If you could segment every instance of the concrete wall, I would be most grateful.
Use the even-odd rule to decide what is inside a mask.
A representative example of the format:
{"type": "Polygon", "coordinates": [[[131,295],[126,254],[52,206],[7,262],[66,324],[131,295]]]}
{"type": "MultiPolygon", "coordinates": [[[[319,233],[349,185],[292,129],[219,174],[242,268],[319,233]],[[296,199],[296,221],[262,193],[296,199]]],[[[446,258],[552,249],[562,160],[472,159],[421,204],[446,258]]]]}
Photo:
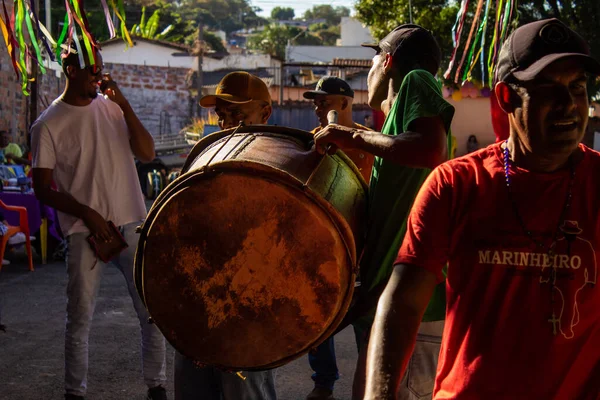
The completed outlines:
{"type": "Polygon", "coordinates": [[[291,62],[308,62],[313,63],[318,62],[327,63],[331,63],[334,58],[355,59],[361,59],[370,60],[374,57],[374,52],[371,48],[367,48],[359,46],[298,46],[295,45],[286,47],[286,61],[291,62]]]}
{"type": "Polygon", "coordinates": [[[455,101],[450,98],[445,99],[455,107],[455,113],[451,127],[452,133],[456,138],[457,142],[457,150],[456,155],[459,156],[466,154],[466,145],[468,137],[473,134],[476,135],[481,148],[486,146],[495,142],[496,138],[492,128],[490,98],[481,97],[479,98],[465,98],[459,101],[455,101]]]}

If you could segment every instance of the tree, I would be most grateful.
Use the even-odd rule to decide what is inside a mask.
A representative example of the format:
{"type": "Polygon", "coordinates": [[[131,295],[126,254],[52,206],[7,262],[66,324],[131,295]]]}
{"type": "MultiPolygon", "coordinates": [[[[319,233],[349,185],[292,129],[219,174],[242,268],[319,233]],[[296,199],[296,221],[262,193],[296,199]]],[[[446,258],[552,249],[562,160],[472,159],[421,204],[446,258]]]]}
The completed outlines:
{"type": "Polygon", "coordinates": [[[295,13],[293,8],[289,7],[281,7],[277,6],[272,9],[271,14],[271,19],[274,20],[293,20],[295,16],[295,13]]]}
{"type": "Polygon", "coordinates": [[[277,57],[284,60],[286,55],[285,51],[288,41],[293,41],[293,44],[302,45],[322,45],[322,40],[309,32],[296,27],[290,27],[283,25],[272,24],[266,27],[263,31],[257,34],[250,36],[247,44],[248,48],[258,50],[277,57]]]}
{"type": "Polygon", "coordinates": [[[339,39],[341,35],[341,29],[339,25],[329,26],[325,23],[318,23],[314,24],[311,24],[308,29],[311,33],[320,38],[322,42],[322,45],[329,46],[335,46],[337,39],[339,39]]]}
{"type": "Polygon", "coordinates": [[[186,20],[191,21],[195,24],[201,22],[208,28],[214,30],[222,30],[228,34],[243,28],[248,28],[257,27],[264,24],[266,20],[258,16],[259,8],[253,7],[249,4],[248,0],[183,0],[178,6],[186,20]]]}
{"type": "MultiPolygon", "coordinates": [[[[600,59],[600,31],[596,25],[600,18],[600,1],[596,0],[520,0],[514,20],[509,30],[511,31],[520,25],[539,19],[555,17],[560,19],[580,34],[589,42],[592,54],[600,59]]],[[[453,0],[411,0],[413,22],[422,26],[432,31],[441,47],[443,59],[442,69],[447,68],[453,50],[452,35],[452,28],[455,22],[460,2],[453,0]]],[[[380,39],[396,26],[410,21],[409,0],[358,0],[355,6],[357,19],[369,26],[374,38],[380,39]]],[[[477,2],[471,0],[462,38],[463,45],[469,33],[477,2]]],[[[491,43],[492,29],[489,23],[486,33],[486,43],[491,43]]],[[[495,2],[491,2],[492,6],[488,15],[496,15],[495,2]]],[[[590,93],[597,94],[599,86],[590,87],[590,93]]],[[[458,54],[462,54],[463,48],[461,47],[458,54]]]]}
{"type": "MultiPolygon", "coordinates": [[[[453,48],[451,33],[458,10],[457,2],[449,0],[412,0],[412,12],[413,22],[431,30],[438,41],[446,66],[451,56],[453,48]]],[[[356,17],[370,28],[371,32],[375,38],[380,39],[386,35],[395,27],[401,24],[409,23],[411,13],[409,0],[360,0],[355,4],[356,17]]]]}
{"type": "Polygon", "coordinates": [[[135,24],[131,29],[130,34],[139,36],[144,38],[153,39],[165,39],[169,33],[173,29],[173,25],[168,25],[164,30],[159,33],[157,32],[159,24],[160,18],[160,10],[155,10],[151,17],[146,21],[145,6],[142,9],[142,16],[139,24],[135,24]]]}
{"type": "Polygon", "coordinates": [[[309,20],[324,19],[328,25],[339,25],[342,17],[346,17],[350,16],[350,9],[346,7],[342,6],[334,7],[330,5],[325,4],[323,5],[316,5],[311,8],[304,13],[304,19],[309,20]]]}

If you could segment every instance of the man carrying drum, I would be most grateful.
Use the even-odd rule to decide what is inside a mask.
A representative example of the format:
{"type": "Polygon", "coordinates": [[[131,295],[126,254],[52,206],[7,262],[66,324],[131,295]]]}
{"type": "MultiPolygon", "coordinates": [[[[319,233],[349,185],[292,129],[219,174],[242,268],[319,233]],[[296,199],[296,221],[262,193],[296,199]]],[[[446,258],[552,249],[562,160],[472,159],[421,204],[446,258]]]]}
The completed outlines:
{"type": "MultiPolygon", "coordinates": [[[[200,367],[177,351],[175,357],[174,387],[176,400],[276,400],[276,395],[273,371],[241,371],[243,378],[236,374],[208,366],[200,367]]],[[[218,118],[218,124],[221,129],[227,129],[237,127],[242,121],[245,125],[266,124],[272,112],[271,99],[268,87],[260,78],[246,72],[231,72],[221,80],[216,90],[216,94],[204,96],[200,100],[200,106],[207,108],[214,108],[218,118]]]]}
{"type": "MultiPolygon", "coordinates": [[[[318,81],[314,90],[304,92],[302,97],[313,100],[316,114],[319,120],[320,126],[315,128],[311,133],[315,134],[328,125],[327,115],[332,110],[338,113],[338,124],[342,126],[364,130],[370,129],[353,121],[352,111],[354,96],[354,92],[347,82],[334,76],[325,76],[318,81]]],[[[334,340],[333,335],[316,348],[310,351],[308,357],[310,365],[314,372],[312,376],[315,386],[306,399],[313,400],[332,398],[335,381],[340,378],[336,360],[334,340]]],[[[362,150],[348,149],[344,151],[356,166],[367,183],[370,179],[374,158],[372,154],[362,150]]],[[[357,334],[357,344],[359,339],[357,334]]]]}
{"type": "MultiPolygon", "coordinates": [[[[378,43],[364,45],[377,51],[368,78],[368,95],[371,108],[383,111],[386,117],[381,133],[336,125],[329,125],[315,135],[318,150],[322,152],[331,144],[345,151],[363,150],[376,156],[370,181],[368,229],[365,248],[360,263],[361,289],[356,303],[345,318],[363,333],[354,386],[354,397],[361,398],[364,390],[366,353],[364,349],[375,313],[376,302],[391,273],[395,259],[404,236],[407,216],[417,192],[432,168],[447,160],[450,136],[450,126],[455,109],[442,97],[440,86],[434,77],[440,67],[441,51],[435,39],[430,32],[417,25],[408,24],[397,27],[378,43]]],[[[407,375],[398,395],[400,399],[413,399],[415,387],[423,390],[419,398],[424,399],[432,389],[443,327],[444,303],[443,285],[433,299],[431,308],[425,316],[415,351],[415,371],[407,375]]]]}

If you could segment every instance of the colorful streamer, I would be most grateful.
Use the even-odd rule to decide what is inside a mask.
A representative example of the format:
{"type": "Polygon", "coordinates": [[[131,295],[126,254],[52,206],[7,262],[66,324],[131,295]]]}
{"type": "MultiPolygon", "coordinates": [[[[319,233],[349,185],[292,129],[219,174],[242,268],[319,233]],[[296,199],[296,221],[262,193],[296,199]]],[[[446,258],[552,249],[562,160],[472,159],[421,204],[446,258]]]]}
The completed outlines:
{"type": "MultiPolygon", "coordinates": [[[[30,71],[27,66],[31,63],[43,74],[47,72],[44,65],[43,50],[47,53],[50,59],[62,64],[62,59],[68,52],[77,53],[82,69],[86,64],[86,53],[90,65],[95,65],[97,61],[97,51],[100,47],[93,35],[84,8],[84,0],[65,0],[65,11],[64,24],[57,41],[54,39],[48,29],[40,22],[34,0],[13,0],[12,13],[8,11],[5,0],[2,0],[2,10],[0,14],[0,29],[17,78],[20,79],[23,93],[28,96],[27,86],[32,79],[29,75],[30,71]]],[[[126,24],[126,14],[123,0],[101,0],[110,38],[114,38],[116,34],[110,11],[111,6],[120,21],[121,35],[128,46],[133,46],[126,24]]]]}
{"type": "Polygon", "coordinates": [[[478,0],[474,11],[469,12],[469,3],[475,3],[468,0],[461,0],[461,4],[454,24],[452,29],[453,51],[449,65],[443,76],[457,84],[474,81],[473,74],[478,64],[481,70],[480,75],[483,86],[492,87],[494,77],[493,72],[501,45],[508,36],[510,24],[514,17],[517,4],[517,0],[497,0],[492,4],[493,0],[478,0]],[[465,43],[460,43],[466,19],[468,15],[472,15],[471,27],[465,43]],[[462,54],[459,61],[458,54],[462,47],[462,54]],[[492,36],[490,43],[487,34],[492,36]],[[495,6],[495,18],[492,14],[495,6]]]}
{"type": "MultiPolygon", "coordinates": [[[[28,78],[27,74],[26,59],[27,52],[25,51],[26,47],[25,38],[23,33],[24,13],[25,15],[24,9],[23,0],[17,0],[16,3],[17,10],[16,11],[15,29],[14,30],[17,41],[20,49],[18,62],[20,66],[21,72],[22,91],[26,96],[30,94],[27,90],[28,78]]],[[[13,12],[14,15],[14,9],[13,12]]]]}
{"type": "Polygon", "coordinates": [[[26,27],[27,27],[30,38],[32,38],[31,43],[35,51],[36,59],[39,65],[41,71],[43,74],[47,73],[43,65],[43,61],[40,49],[36,39],[38,35],[36,35],[34,31],[33,26],[28,8],[27,3],[23,4],[24,8],[26,27]]]}
{"type": "MultiPolygon", "coordinates": [[[[35,21],[37,30],[35,37],[39,37],[52,61],[54,61],[53,51],[52,51],[50,46],[48,42],[47,36],[44,35],[40,36],[41,28],[39,20],[36,13],[35,6],[35,2],[30,2],[30,12],[32,20],[35,21]]],[[[40,65],[43,66],[43,62],[41,62],[40,65]]]]}
{"type": "Polygon", "coordinates": [[[129,46],[133,48],[133,43],[130,37],[125,21],[125,13],[123,0],[118,0],[118,9],[116,3],[115,5],[115,0],[109,0],[112,7],[116,15],[121,22],[120,28],[121,30],[121,34],[124,39],[129,46]]]}
{"type": "Polygon", "coordinates": [[[3,0],[3,9],[5,20],[5,26],[7,30],[7,34],[4,40],[10,42],[10,48],[7,44],[7,49],[8,49],[12,64],[16,74],[17,78],[19,78],[21,71],[20,66],[16,60],[16,50],[18,47],[18,45],[14,35],[14,30],[12,27],[15,25],[10,21],[14,20],[14,8],[13,10],[12,19],[9,15],[5,4],[3,0]]]}
{"type": "Polygon", "coordinates": [[[477,8],[466,44],[463,53],[460,63],[458,66],[455,77],[455,82],[458,82],[459,80],[461,69],[467,55],[471,42],[475,28],[480,16],[483,6],[483,0],[478,0],[477,8]]]}
{"type": "Polygon", "coordinates": [[[114,38],[116,35],[114,25],[110,14],[110,10],[106,2],[106,0],[101,0],[108,28],[109,29],[110,39],[114,38]]]}
{"type": "Polygon", "coordinates": [[[444,78],[448,79],[450,75],[454,65],[460,41],[465,20],[467,15],[467,11],[469,3],[469,0],[462,0],[461,7],[457,15],[457,19],[452,29],[453,51],[450,62],[448,68],[444,74],[444,78]]]}

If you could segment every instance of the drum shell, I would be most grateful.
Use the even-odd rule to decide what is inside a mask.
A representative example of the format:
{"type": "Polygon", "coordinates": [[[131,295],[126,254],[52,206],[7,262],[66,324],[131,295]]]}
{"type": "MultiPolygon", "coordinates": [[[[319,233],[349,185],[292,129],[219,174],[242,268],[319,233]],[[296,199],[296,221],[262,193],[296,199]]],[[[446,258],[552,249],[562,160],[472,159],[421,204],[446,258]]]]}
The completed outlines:
{"type": "MultiPolygon", "coordinates": [[[[300,131],[290,132],[286,128],[260,127],[253,126],[256,132],[242,132],[230,137],[231,131],[218,132],[205,138],[198,143],[185,165],[181,175],[163,191],[151,209],[142,229],[135,263],[136,285],[152,317],[166,337],[181,353],[199,362],[227,369],[265,369],[279,366],[301,355],[327,338],[344,316],[352,296],[356,266],[356,247],[360,245],[366,217],[366,185],[355,168],[343,154],[321,156],[312,149],[311,138],[307,132],[300,131]],[[165,223],[157,223],[167,211],[178,216],[170,215],[168,219],[181,218],[186,212],[173,207],[173,199],[220,180],[240,182],[239,186],[259,176],[261,182],[268,182],[267,188],[273,188],[277,192],[292,193],[294,198],[310,203],[311,212],[320,215],[319,220],[327,220],[329,230],[339,237],[337,248],[344,248],[337,256],[339,273],[334,288],[338,296],[334,299],[326,299],[314,309],[329,309],[333,313],[322,319],[323,326],[318,336],[303,344],[300,340],[293,344],[293,352],[287,354],[285,349],[269,359],[247,358],[239,362],[228,359],[222,363],[217,355],[198,354],[198,347],[182,342],[182,333],[186,328],[180,323],[177,311],[170,312],[158,297],[172,297],[169,301],[177,304],[182,301],[175,292],[189,290],[188,283],[177,284],[169,294],[158,295],[165,282],[164,275],[171,272],[159,271],[159,267],[151,264],[163,255],[149,249],[160,244],[153,238],[158,229],[164,229],[165,223]],[[276,146],[278,151],[274,151],[273,141],[277,141],[276,146]],[[268,128],[272,132],[259,132],[268,128]],[[151,253],[151,260],[146,260],[151,253]]],[[[309,280],[320,281],[308,264],[305,272],[309,280]]],[[[225,346],[233,353],[239,353],[243,347],[225,346]]],[[[248,214],[258,213],[261,209],[248,209],[248,214]]],[[[203,348],[216,346],[204,343],[203,348]]],[[[193,219],[188,212],[186,220],[193,219]]],[[[169,282],[177,282],[177,276],[169,282]]],[[[276,330],[271,335],[278,335],[276,330]]]]}

